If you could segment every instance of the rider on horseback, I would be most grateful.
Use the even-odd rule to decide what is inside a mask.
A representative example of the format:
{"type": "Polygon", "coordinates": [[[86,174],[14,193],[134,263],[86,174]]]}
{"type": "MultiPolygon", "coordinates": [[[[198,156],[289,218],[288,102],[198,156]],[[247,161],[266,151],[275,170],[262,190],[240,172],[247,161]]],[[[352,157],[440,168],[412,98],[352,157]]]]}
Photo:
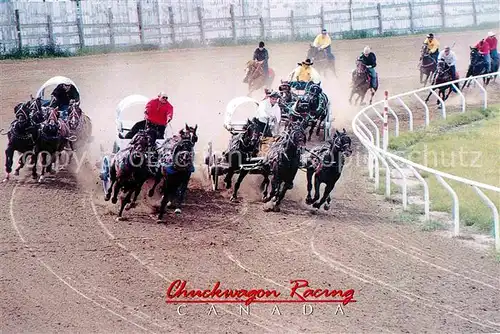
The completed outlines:
{"type": "Polygon", "coordinates": [[[330,37],[327,33],[327,29],[322,29],[321,34],[318,34],[315,39],[313,43],[313,46],[317,48],[318,51],[326,51],[327,57],[330,61],[336,60],[331,50],[331,44],[332,42],[330,37]]]}
{"type": "Polygon", "coordinates": [[[442,60],[449,66],[451,75],[452,77],[452,81],[457,80],[456,75],[456,57],[455,53],[451,50],[449,46],[446,46],[444,50],[445,51],[441,51],[438,57],[438,61],[442,60]]]}
{"type": "Polygon", "coordinates": [[[263,134],[264,137],[273,137],[278,135],[279,127],[281,119],[281,111],[280,107],[278,103],[280,96],[278,92],[272,92],[260,103],[257,112],[257,117],[259,124],[260,130],[263,134]],[[267,123],[267,129],[265,128],[267,123]]]}
{"type": "Polygon", "coordinates": [[[490,48],[490,44],[486,41],[483,39],[474,46],[483,57],[487,65],[487,72],[488,74],[491,70],[491,63],[490,48]]]}
{"type": "Polygon", "coordinates": [[[260,42],[259,43],[259,47],[254,51],[253,60],[257,61],[258,63],[263,65],[263,69],[266,79],[269,75],[268,68],[268,63],[269,57],[268,52],[263,41],[262,41],[260,42]]]}
{"type": "Polygon", "coordinates": [[[57,107],[61,114],[61,119],[67,119],[67,111],[69,107],[71,100],[73,100],[78,103],[80,99],[79,93],[75,86],[71,84],[67,83],[61,83],[54,89],[51,95],[54,99],[52,101],[48,106],[55,108],[57,107]]]}
{"type": "Polygon", "coordinates": [[[374,53],[371,50],[369,46],[365,46],[363,53],[359,56],[357,60],[362,62],[366,67],[369,73],[370,79],[370,88],[373,90],[377,89],[376,88],[376,77],[377,75],[375,70],[376,64],[376,57],[374,53]]]}
{"type": "Polygon", "coordinates": [[[310,59],[307,59],[301,63],[298,63],[299,66],[294,69],[289,76],[290,80],[290,86],[299,90],[305,89],[306,85],[311,82],[315,83],[319,85],[321,83],[321,79],[319,73],[312,66],[313,64],[310,59]]]}
{"type": "Polygon", "coordinates": [[[493,66],[494,64],[498,66],[499,60],[499,58],[497,48],[497,44],[498,42],[494,32],[490,31],[489,33],[488,31],[488,36],[485,40],[489,45],[490,50],[490,54],[492,65],[492,70],[494,71],[496,68],[493,66]]]}
{"type": "Polygon", "coordinates": [[[429,51],[429,55],[434,59],[436,63],[438,62],[439,48],[439,44],[438,40],[434,38],[434,34],[433,33],[429,33],[423,43],[424,44],[426,44],[429,51]]]}

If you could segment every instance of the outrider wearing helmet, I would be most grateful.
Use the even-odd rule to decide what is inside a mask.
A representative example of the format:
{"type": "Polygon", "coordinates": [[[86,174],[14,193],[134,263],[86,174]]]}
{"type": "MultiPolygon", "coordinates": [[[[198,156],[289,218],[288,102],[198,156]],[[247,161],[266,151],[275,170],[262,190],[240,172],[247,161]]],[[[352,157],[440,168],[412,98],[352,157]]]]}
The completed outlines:
{"type": "Polygon", "coordinates": [[[263,41],[260,41],[259,44],[259,48],[261,48],[265,47],[265,45],[263,41]]]}

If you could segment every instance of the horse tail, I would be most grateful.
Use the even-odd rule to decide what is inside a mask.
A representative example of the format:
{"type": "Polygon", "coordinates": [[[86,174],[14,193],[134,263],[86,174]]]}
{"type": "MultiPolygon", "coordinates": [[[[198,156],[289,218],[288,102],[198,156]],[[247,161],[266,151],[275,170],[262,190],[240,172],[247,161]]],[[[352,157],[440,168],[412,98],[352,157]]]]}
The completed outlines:
{"type": "Polygon", "coordinates": [[[8,133],[4,133],[5,129],[1,128],[3,129],[0,129],[0,133],[1,135],[5,135],[8,133]]]}

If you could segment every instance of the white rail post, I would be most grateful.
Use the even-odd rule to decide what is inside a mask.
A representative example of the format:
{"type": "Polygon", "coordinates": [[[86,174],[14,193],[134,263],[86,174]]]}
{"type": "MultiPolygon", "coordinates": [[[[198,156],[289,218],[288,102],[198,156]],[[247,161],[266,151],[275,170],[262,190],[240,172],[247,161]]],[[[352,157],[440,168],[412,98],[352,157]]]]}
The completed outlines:
{"type": "MultiPolygon", "coordinates": [[[[369,178],[372,179],[374,178],[374,160],[376,160],[376,158],[369,147],[365,146],[367,150],[368,154],[368,162],[369,178]]],[[[374,139],[373,135],[363,123],[358,119],[355,121],[359,122],[359,124],[368,135],[371,142],[374,147],[374,139]]],[[[365,137],[367,136],[363,134],[363,131],[359,131],[361,135],[363,135],[367,140],[369,139],[365,137]]],[[[378,189],[378,178],[375,180],[376,184],[376,188],[378,189]]]]}
{"type": "Polygon", "coordinates": [[[409,165],[408,166],[413,172],[417,179],[418,179],[422,182],[424,189],[424,208],[425,220],[428,221],[430,220],[430,203],[429,188],[427,183],[423,177],[421,175],[413,166],[409,165]]]}
{"type": "Polygon", "coordinates": [[[402,188],[402,200],[403,210],[406,211],[407,209],[407,202],[408,204],[407,195],[407,178],[400,166],[392,159],[393,158],[388,157],[387,158],[389,161],[397,170],[401,175],[403,181],[402,188]]]}
{"type": "Polygon", "coordinates": [[[397,115],[393,109],[389,106],[388,105],[388,109],[391,114],[392,114],[395,119],[395,137],[398,137],[399,135],[399,119],[397,115]]]}
{"type": "Polygon", "coordinates": [[[459,212],[459,201],[458,197],[456,193],[452,188],[440,175],[434,174],[434,175],[437,179],[448,191],[451,195],[453,200],[453,204],[452,213],[454,225],[454,236],[459,236],[460,229],[459,212]]]}
{"type": "Polygon", "coordinates": [[[434,91],[434,89],[431,89],[431,93],[439,100],[441,104],[441,108],[443,119],[446,119],[446,107],[444,101],[439,95],[439,94],[434,91]]]}
{"type": "Polygon", "coordinates": [[[484,101],[484,105],[483,109],[486,109],[488,104],[487,103],[487,92],[485,88],[481,85],[477,79],[478,78],[474,78],[473,80],[479,87],[483,93],[484,101]]]}
{"type": "Polygon", "coordinates": [[[383,115],[383,148],[386,152],[388,148],[388,135],[389,137],[388,128],[388,93],[387,89],[384,93],[385,97],[383,115]]]}
{"type": "Polygon", "coordinates": [[[429,110],[429,108],[425,102],[416,94],[418,93],[413,93],[413,94],[421,103],[424,107],[425,113],[425,126],[428,127],[430,123],[429,110]]]}
{"type": "MultiPolygon", "coordinates": [[[[377,157],[373,152],[371,148],[365,146],[367,149],[369,153],[369,159],[371,159],[371,166],[369,163],[370,173],[371,177],[374,177],[375,181],[375,189],[379,189],[379,162],[377,157]],[[371,169],[373,168],[374,170],[371,169]]],[[[365,124],[358,120],[358,121],[360,125],[369,135],[373,144],[374,141],[373,135],[366,126],[365,124]]]]}
{"type": "Polygon", "coordinates": [[[412,131],[413,131],[413,114],[412,112],[402,99],[399,96],[398,99],[399,103],[403,106],[408,113],[409,115],[409,130],[412,131]]]}
{"type": "Polygon", "coordinates": [[[481,198],[487,205],[492,211],[493,215],[494,231],[495,243],[495,247],[496,251],[500,251],[500,230],[499,215],[498,210],[495,205],[477,186],[473,186],[474,189],[481,198]]]}
{"type": "Polygon", "coordinates": [[[462,106],[461,110],[462,114],[464,111],[465,113],[466,105],[465,97],[462,92],[455,84],[456,83],[452,83],[452,86],[460,96],[461,98],[462,106]]]}

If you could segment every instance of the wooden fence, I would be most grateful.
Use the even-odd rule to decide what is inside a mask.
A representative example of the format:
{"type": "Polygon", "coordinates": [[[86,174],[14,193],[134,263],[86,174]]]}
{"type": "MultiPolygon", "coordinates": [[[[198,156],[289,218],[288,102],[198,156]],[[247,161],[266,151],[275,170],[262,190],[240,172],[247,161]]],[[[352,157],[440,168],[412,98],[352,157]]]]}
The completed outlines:
{"type": "Polygon", "coordinates": [[[287,5],[287,0],[271,0],[282,5],[276,8],[276,4],[264,6],[265,0],[253,0],[253,7],[233,4],[226,0],[200,0],[180,5],[170,0],[121,0],[35,2],[0,0],[1,54],[25,47],[32,48],[45,45],[58,45],[69,50],[102,45],[116,46],[149,45],[172,46],[195,44],[207,45],[232,43],[237,44],[246,40],[294,40],[316,35],[322,27],[326,27],[331,35],[339,38],[362,31],[371,36],[390,34],[404,34],[443,28],[455,28],[499,22],[500,13],[499,0],[419,0],[407,1],[395,0],[376,3],[368,1],[319,1],[317,6],[298,2],[287,5]]]}

